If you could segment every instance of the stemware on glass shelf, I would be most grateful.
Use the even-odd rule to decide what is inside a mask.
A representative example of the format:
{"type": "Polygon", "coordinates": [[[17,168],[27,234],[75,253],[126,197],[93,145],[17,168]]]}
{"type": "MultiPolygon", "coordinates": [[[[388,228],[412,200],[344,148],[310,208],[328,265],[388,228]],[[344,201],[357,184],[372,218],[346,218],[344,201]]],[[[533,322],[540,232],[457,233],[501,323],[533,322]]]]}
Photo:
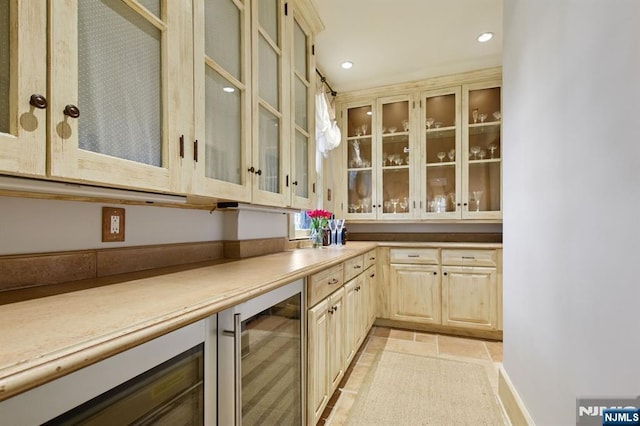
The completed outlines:
{"type": "Polygon", "coordinates": [[[480,151],[482,149],[478,146],[471,146],[470,150],[472,155],[473,155],[473,159],[475,160],[477,159],[477,155],[480,151]]]}
{"type": "Polygon", "coordinates": [[[427,129],[431,129],[431,128],[434,124],[435,120],[434,118],[428,118],[427,117],[426,122],[427,129]]]}
{"type": "Polygon", "coordinates": [[[361,127],[362,133],[364,135],[368,134],[367,133],[368,128],[367,124],[363,124],[361,127]]]}
{"type": "Polygon", "coordinates": [[[408,205],[408,201],[407,197],[404,197],[400,203],[399,202],[400,207],[404,213],[405,211],[406,213],[408,205]]]}
{"type": "Polygon", "coordinates": [[[387,200],[383,202],[384,206],[384,211],[387,213],[389,213],[391,209],[392,204],[391,201],[387,200]]]}
{"type": "Polygon", "coordinates": [[[488,148],[490,152],[490,158],[493,159],[494,159],[494,153],[495,151],[498,147],[496,143],[492,143],[488,145],[488,148]]]}
{"type": "Polygon", "coordinates": [[[453,162],[455,159],[455,149],[451,149],[448,153],[448,156],[449,160],[453,162]]]}
{"type": "Polygon", "coordinates": [[[488,116],[486,113],[480,113],[478,117],[481,123],[485,123],[484,122],[488,116]]]}
{"type": "Polygon", "coordinates": [[[478,158],[479,156],[480,160],[483,160],[484,159],[486,155],[486,151],[483,149],[481,149],[478,153],[478,158]]]}
{"type": "Polygon", "coordinates": [[[441,151],[437,153],[437,158],[441,161],[439,162],[443,162],[444,158],[446,157],[446,153],[442,151],[441,151]]]}
{"type": "Polygon", "coordinates": [[[472,113],[473,122],[474,124],[477,123],[478,117],[479,111],[478,113],[478,108],[475,108],[472,113]]]}
{"type": "Polygon", "coordinates": [[[395,133],[397,129],[398,128],[394,126],[390,126],[392,127],[389,127],[389,132],[391,133],[395,133]]]}
{"type": "Polygon", "coordinates": [[[397,204],[399,203],[399,199],[397,198],[393,198],[390,200],[393,205],[393,212],[394,214],[397,213],[397,204]]]}
{"type": "Polygon", "coordinates": [[[438,121],[434,123],[434,127],[437,129],[441,127],[442,126],[442,122],[438,121]]]}
{"type": "Polygon", "coordinates": [[[478,190],[476,191],[472,191],[473,199],[475,201],[476,209],[475,211],[478,212],[480,211],[480,201],[483,194],[483,192],[482,190],[478,190]]]}
{"type": "Polygon", "coordinates": [[[502,120],[501,119],[501,111],[494,111],[496,112],[492,112],[494,113],[492,114],[494,118],[498,121],[502,120]]]}

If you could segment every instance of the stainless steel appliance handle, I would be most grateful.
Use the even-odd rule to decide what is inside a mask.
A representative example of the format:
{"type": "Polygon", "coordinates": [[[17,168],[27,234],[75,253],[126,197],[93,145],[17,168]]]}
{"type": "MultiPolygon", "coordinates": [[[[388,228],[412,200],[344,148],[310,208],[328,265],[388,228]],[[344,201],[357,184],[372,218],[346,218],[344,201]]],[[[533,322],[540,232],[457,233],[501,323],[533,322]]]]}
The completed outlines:
{"type": "Polygon", "coordinates": [[[241,314],[237,313],[234,316],[234,360],[235,394],[234,409],[235,407],[235,426],[242,426],[242,387],[241,364],[241,352],[242,348],[241,335],[241,314]]]}

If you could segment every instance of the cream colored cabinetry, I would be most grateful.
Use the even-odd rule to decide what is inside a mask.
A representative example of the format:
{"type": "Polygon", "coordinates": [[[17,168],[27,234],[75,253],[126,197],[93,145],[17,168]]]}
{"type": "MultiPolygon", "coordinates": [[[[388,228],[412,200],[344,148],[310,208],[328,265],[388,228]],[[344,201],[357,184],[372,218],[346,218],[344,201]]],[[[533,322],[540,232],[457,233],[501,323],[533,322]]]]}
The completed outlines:
{"type": "Polygon", "coordinates": [[[443,272],[442,283],[442,313],[442,325],[485,330],[495,330],[499,328],[498,323],[500,309],[498,297],[498,292],[501,287],[498,283],[498,273],[497,266],[501,255],[498,251],[468,250],[442,250],[442,268],[443,272]]]}
{"type": "Polygon", "coordinates": [[[490,331],[501,330],[502,307],[501,302],[502,285],[501,280],[501,249],[391,248],[389,252],[389,289],[386,297],[389,305],[388,314],[383,315],[391,320],[404,323],[433,325],[448,328],[490,331]]]}
{"type": "Polygon", "coordinates": [[[308,322],[308,331],[307,335],[308,343],[308,367],[307,372],[308,404],[307,417],[310,424],[315,424],[319,419],[330,396],[329,391],[329,380],[330,376],[329,369],[329,348],[328,342],[335,341],[334,336],[330,338],[329,311],[329,299],[327,299],[308,310],[307,318],[308,322]]]}
{"type": "Polygon", "coordinates": [[[423,81],[383,89],[339,94],[338,98],[343,135],[342,154],[332,157],[342,162],[340,168],[344,177],[338,181],[327,181],[327,187],[338,192],[340,212],[351,220],[433,220],[459,221],[472,219],[489,221],[502,219],[501,178],[501,117],[500,70],[493,69],[423,81]]]}

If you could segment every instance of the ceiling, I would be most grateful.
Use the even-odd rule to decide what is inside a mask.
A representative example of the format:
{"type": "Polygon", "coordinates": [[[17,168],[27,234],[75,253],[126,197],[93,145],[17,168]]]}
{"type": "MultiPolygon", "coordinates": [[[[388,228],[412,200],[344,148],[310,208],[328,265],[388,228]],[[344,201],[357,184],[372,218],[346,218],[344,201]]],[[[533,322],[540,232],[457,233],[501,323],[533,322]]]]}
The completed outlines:
{"type": "Polygon", "coordinates": [[[318,69],[323,73],[334,90],[342,92],[497,66],[502,65],[502,0],[311,0],[326,28],[316,36],[316,59],[318,69]],[[488,43],[479,43],[476,39],[479,34],[489,30],[496,35],[488,43]],[[339,65],[346,60],[352,61],[355,65],[349,70],[343,70],[339,65]]]}

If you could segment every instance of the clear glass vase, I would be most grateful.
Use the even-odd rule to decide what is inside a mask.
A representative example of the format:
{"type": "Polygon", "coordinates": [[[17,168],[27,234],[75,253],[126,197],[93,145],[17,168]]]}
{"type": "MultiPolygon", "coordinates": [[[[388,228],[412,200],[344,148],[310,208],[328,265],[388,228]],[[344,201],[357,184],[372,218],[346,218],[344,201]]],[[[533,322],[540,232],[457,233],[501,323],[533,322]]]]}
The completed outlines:
{"type": "Polygon", "coordinates": [[[318,228],[311,228],[310,235],[309,237],[311,241],[314,248],[318,248],[322,246],[322,230],[318,228]]]}

